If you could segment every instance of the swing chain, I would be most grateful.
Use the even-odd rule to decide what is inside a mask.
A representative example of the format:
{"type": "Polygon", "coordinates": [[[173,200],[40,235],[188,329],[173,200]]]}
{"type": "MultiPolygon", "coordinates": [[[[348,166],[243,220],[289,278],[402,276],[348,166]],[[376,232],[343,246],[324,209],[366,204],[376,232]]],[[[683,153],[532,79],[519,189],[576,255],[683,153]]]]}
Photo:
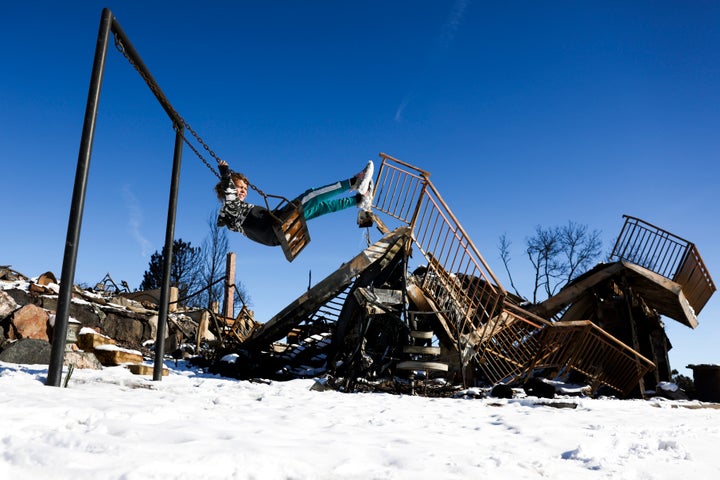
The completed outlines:
{"type": "MultiPolygon", "coordinates": [[[[216,162],[222,161],[216,154],[204,141],[199,135],[189,124],[173,107],[167,98],[154,81],[152,81],[148,76],[133,60],[128,54],[118,34],[115,32],[114,39],[115,47],[127,60],[139,74],[164,107],[172,112],[175,118],[179,120],[184,128],[188,130],[193,136],[216,161],[216,162]]],[[[204,163],[207,168],[211,170],[216,177],[220,178],[219,174],[215,169],[189,141],[183,134],[182,136],[183,140],[200,159],[204,163]]],[[[178,132],[179,126],[173,121],[173,128],[178,132]]]]}
{"type": "MultiPolygon", "coordinates": [[[[178,112],[174,108],[155,82],[151,80],[148,76],[133,60],[127,52],[118,34],[116,32],[114,36],[114,41],[116,48],[127,60],[139,74],[164,107],[172,112],[175,118],[179,120],[184,128],[189,131],[192,135],[213,158],[219,163],[222,160],[216,154],[204,141],[200,136],[178,112]]],[[[185,136],[181,134],[183,140],[194,153],[215,176],[219,179],[221,178],[220,174],[185,136]]],[[[266,207],[269,211],[273,211],[268,202],[268,197],[272,197],[279,198],[289,203],[289,201],[284,197],[267,194],[253,184],[248,182],[248,186],[263,197],[266,207]]],[[[173,128],[178,132],[179,126],[173,121],[173,128]]]]}

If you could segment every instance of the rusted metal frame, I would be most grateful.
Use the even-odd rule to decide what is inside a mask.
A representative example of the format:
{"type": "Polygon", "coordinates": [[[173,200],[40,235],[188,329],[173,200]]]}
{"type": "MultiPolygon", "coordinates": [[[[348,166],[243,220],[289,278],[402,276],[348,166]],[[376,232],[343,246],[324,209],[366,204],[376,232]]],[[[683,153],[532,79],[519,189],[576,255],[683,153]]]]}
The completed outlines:
{"type": "Polygon", "coordinates": [[[681,243],[690,244],[691,242],[662,228],[652,224],[644,220],[634,217],[626,215],[623,215],[624,218],[633,220],[637,223],[640,224],[640,223],[646,226],[656,230],[659,232],[663,232],[674,238],[677,242],[681,243]]]}
{"type": "MultiPolygon", "coordinates": [[[[480,261],[493,276],[492,272],[469,240],[466,245],[462,240],[467,239],[467,235],[459,224],[435,189],[425,177],[421,198],[428,197],[434,209],[427,207],[423,209],[418,205],[413,216],[412,226],[420,225],[426,227],[414,238],[422,251],[433,252],[439,262],[439,266],[446,269],[449,263],[453,268],[457,259],[457,250],[452,261],[447,260],[453,249],[462,249],[466,255],[468,264],[474,263],[479,276],[490,289],[489,299],[495,298],[497,303],[497,293],[481,267],[477,264],[478,260],[469,255],[469,249],[474,250],[480,261]],[[451,241],[449,250],[446,250],[451,231],[456,242],[451,241]],[[432,198],[427,192],[428,185],[437,198],[432,198]],[[442,240],[442,247],[438,256],[438,247],[442,240]],[[448,221],[448,215],[452,218],[453,222],[448,221]],[[445,220],[439,225],[439,219],[445,220]],[[430,235],[427,231],[431,227],[430,235]],[[438,203],[445,208],[441,209],[438,203]],[[422,211],[422,217],[418,216],[422,211]],[[441,238],[444,232],[445,238],[441,238]]],[[[450,297],[445,301],[451,301],[464,310],[458,318],[461,322],[456,328],[460,331],[464,331],[472,312],[472,305],[473,297],[459,290],[450,279],[442,281],[443,273],[438,271],[436,278],[446,284],[446,290],[450,297]]],[[[381,169],[390,167],[384,160],[381,169]]],[[[396,206],[391,210],[397,214],[396,206]]],[[[382,180],[380,185],[385,185],[386,181],[382,180]]],[[[495,282],[499,287],[499,282],[494,278],[495,282]]],[[[440,297],[439,293],[435,293],[435,297],[440,297]]],[[[386,172],[384,178],[389,176],[386,172]]],[[[385,205],[384,199],[381,205],[385,205]]],[[[426,280],[430,279],[426,275],[426,280]]]]}
{"type": "Polygon", "coordinates": [[[558,360],[560,357],[560,350],[568,347],[568,342],[561,340],[560,335],[555,334],[557,331],[551,333],[548,329],[544,329],[540,332],[539,347],[534,358],[529,363],[527,367],[526,376],[528,379],[532,376],[532,372],[537,368],[556,368],[559,376],[561,367],[558,360]]]}
{"type": "Polygon", "coordinates": [[[452,302],[455,309],[454,314],[460,318],[455,318],[455,322],[462,320],[463,322],[455,327],[458,332],[463,332],[464,328],[467,323],[467,318],[461,313],[462,301],[461,291],[453,286],[453,279],[445,269],[436,261],[431,260],[428,266],[429,270],[435,273],[431,276],[425,275],[428,282],[428,286],[430,286],[429,282],[435,282],[429,290],[436,299],[443,299],[444,303],[452,302]]]}
{"type": "Polygon", "coordinates": [[[443,267],[448,274],[454,273],[447,267],[445,250],[448,244],[448,238],[450,234],[450,226],[445,222],[439,222],[439,230],[437,235],[432,236],[433,244],[427,246],[427,250],[432,253],[439,265],[443,267]]]}
{"type": "Polygon", "coordinates": [[[562,340],[557,339],[555,343],[559,343],[553,357],[553,363],[557,364],[559,368],[566,370],[569,366],[569,360],[573,358],[577,349],[576,345],[577,343],[575,338],[577,329],[573,330],[563,331],[562,340]]]}
{"type": "Polygon", "coordinates": [[[502,375],[497,375],[494,379],[496,382],[511,377],[514,379],[521,375],[525,369],[527,364],[527,359],[532,358],[528,353],[529,349],[517,347],[512,335],[508,333],[493,337],[483,344],[483,357],[485,361],[481,368],[485,369],[485,365],[493,365],[497,370],[501,371],[502,375]]]}
{"type": "Polygon", "coordinates": [[[495,322],[493,319],[489,319],[481,326],[480,341],[486,341],[495,337],[496,334],[507,326],[509,326],[509,322],[508,318],[511,314],[508,312],[503,311],[497,316],[503,318],[498,318],[495,322]],[[506,313],[505,317],[502,313],[506,313]],[[488,327],[490,331],[488,333],[488,327]]]}
{"type": "MultiPolygon", "coordinates": [[[[571,365],[571,367],[586,374],[591,381],[595,390],[600,384],[605,385],[622,392],[623,388],[616,381],[618,378],[615,372],[608,372],[608,359],[613,357],[606,344],[601,342],[597,343],[590,342],[591,338],[586,330],[584,333],[587,345],[578,360],[571,365]]],[[[609,364],[616,365],[617,359],[609,364]]]]}
{"type": "Polygon", "coordinates": [[[501,283],[494,274],[492,270],[474,244],[468,239],[470,238],[463,228],[458,220],[447,206],[446,202],[444,201],[432,182],[429,181],[427,186],[443,207],[447,214],[457,228],[468,241],[468,246],[470,251],[474,257],[474,261],[479,261],[482,267],[482,271],[489,275],[493,285],[493,288],[498,290],[503,295],[505,295],[505,289],[503,288],[501,283]]]}
{"type": "MultiPolygon", "coordinates": [[[[436,198],[428,197],[436,209],[436,210],[446,225],[456,227],[453,231],[455,239],[459,241],[461,237],[468,238],[466,233],[459,224],[456,219],[449,210],[438,208],[438,201],[442,206],[446,206],[439,196],[436,198]]],[[[487,275],[489,273],[493,281],[498,283],[493,284],[504,294],[504,291],[497,280],[494,276],[482,257],[477,251],[472,242],[468,241],[466,251],[472,260],[477,266],[479,271],[483,273],[483,279],[488,281],[487,275]],[[476,257],[471,256],[474,253],[476,257]]],[[[429,186],[435,195],[437,195],[437,193],[430,183],[429,186]]]]}
{"type": "Polygon", "coordinates": [[[429,182],[430,173],[425,171],[385,154],[381,153],[380,155],[383,159],[378,176],[387,168],[393,168],[400,172],[401,170],[394,166],[389,164],[389,162],[394,162],[400,165],[402,165],[419,173],[419,177],[408,171],[402,171],[405,175],[405,180],[406,182],[408,177],[421,178],[421,189],[419,194],[417,203],[410,219],[406,223],[412,228],[414,228],[418,212],[422,203],[425,191],[429,182]]]}
{"type": "MultiPolygon", "coordinates": [[[[580,322],[587,323],[584,329],[586,338],[592,340],[592,347],[584,346],[576,356],[578,360],[571,362],[569,366],[591,377],[592,373],[583,365],[587,364],[594,365],[599,364],[603,366],[604,373],[602,377],[597,377],[598,381],[625,394],[636,385],[638,380],[654,366],[651,361],[592,323],[588,321],[579,321],[577,325],[569,328],[581,329],[580,322]],[[628,379],[619,382],[623,377],[628,379]],[[608,359],[612,359],[612,363],[608,363],[608,359]],[[629,385],[630,382],[636,382],[629,385]]],[[[587,340],[579,341],[573,338],[572,343],[586,344],[587,340]]],[[[569,327],[564,325],[556,327],[564,329],[569,327]]]]}
{"type": "Polygon", "coordinates": [[[421,202],[424,189],[424,185],[425,179],[412,174],[413,173],[406,173],[404,187],[405,194],[403,200],[403,216],[408,218],[408,224],[412,224],[412,219],[415,213],[414,207],[421,202]]]}
{"type": "Polygon", "coordinates": [[[687,251],[689,247],[688,243],[683,244],[667,236],[665,238],[664,248],[665,256],[662,261],[658,258],[660,265],[658,273],[659,273],[667,278],[672,279],[682,266],[684,259],[687,255],[687,251]]]}
{"type": "Polygon", "coordinates": [[[528,366],[538,354],[541,345],[537,338],[538,331],[532,331],[530,327],[538,328],[538,326],[511,312],[506,312],[508,315],[492,329],[491,334],[483,338],[478,355],[485,365],[480,365],[488,376],[489,372],[485,370],[487,364],[498,365],[497,359],[502,360],[506,366],[501,377],[495,377],[496,382],[512,374],[514,378],[521,376],[528,366]]]}
{"type": "Polygon", "coordinates": [[[661,232],[650,232],[651,236],[649,242],[648,265],[650,265],[649,269],[662,275],[667,277],[666,271],[668,267],[666,266],[664,261],[661,260],[662,252],[669,252],[672,248],[673,242],[665,235],[661,232]]]}
{"type": "Polygon", "coordinates": [[[616,348],[621,351],[630,358],[636,358],[649,365],[654,365],[652,361],[641,354],[593,323],[588,320],[589,327],[595,335],[602,339],[604,342],[616,348]]]}
{"type": "Polygon", "coordinates": [[[464,276],[466,295],[468,299],[468,315],[478,318],[478,321],[482,321],[482,314],[485,318],[485,322],[489,319],[493,310],[488,310],[485,306],[483,300],[487,281],[480,276],[480,272],[470,260],[468,256],[461,256],[460,260],[461,264],[458,267],[459,271],[463,271],[464,276]]]}
{"type": "Polygon", "coordinates": [[[439,212],[431,208],[432,205],[428,202],[424,202],[421,211],[421,221],[415,227],[413,231],[415,243],[421,246],[426,244],[427,238],[434,236],[434,230],[437,224],[436,218],[439,216],[439,212]]]}
{"type": "Polygon", "coordinates": [[[563,372],[566,372],[561,375],[566,375],[568,369],[574,369],[587,376],[590,376],[590,372],[585,371],[582,364],[578,364],[575,360],[578,352],[584,348],[584,337],[582,329],[578,327],[569,327],[565,326],[562,328],[551,328],[544,331],[541,340],[541,346],[539,350],[539,354],[536,358],[531,368],[529,373],[535,368],[543,368],[556,367],[559,375],[563,372]],[[540,355],[545,355],[545,360],[541,360],[540,355]]]}
{"type": "Polygon", "coordinates": [[[627,231],[630,230],[630,221],[626,218],[624,223],[612,249],[609,258],[611,259],[614,257],[622,258],[619,252],[622,252],[626,249],[629,237],[627,231]]]}
{"type": "Polygon", "coordinates": [[[590,351],[587,357],[586,363],[593,364],[600,364],[602,367],[601,374],[596,378],[602,383],[624,394],[634,387],[644,374],[638,363],[632,359],[624,352],[597,335],[593,335],[596,340],[594,351],[590,351]]]}
{"type": "Polygon", "coordinates": [[[375,189],[374,202],[374,209],[381,211],[392,217],[402,221],[404,220],[396,216],[395,212],[391,210],[387,204],[395,196],[392,195],[394,188],[392,178],[384,169],[382,165],[381,168],[375,189]]]}
{"type": "MultiPolygon", "coordinates": [[[[429,179],[430,174],[400,160],[385,154],[381,152],[380,156],[383,157],[383,167],[387,166],[385,161],[391,161],[419,172],[424,180],[423,196],[429,196],[428,191],[434,196],[433,203],[442,206],[442,210],[446,215],[441,213],[446,222],[451,223],[447,221],[448,217],[456,227],[469,242],[469,249],[476,257],[475,262],[479,261],[482,266],[481,271],[487,272],[490,276],[495,287],[496,287],[504,292],[503,287],[490,268],[480,253],[471,241],[469,241],[469,237],[457,219],[450,210],[440,194],[429,179]]],[[[416,225],[411,222],[411,225],[416,225]]]]}
{"type": "Polygon", "coordinates": [[[494,383],[500,382],[508,377],[518,369],[515,360],[507,355],[507,351],[505,339],[498,336],[489,339],[481,345],[481,348],[476,355],[476,361],[478,365],[490,379],[494,383]]]}
{"type": "Polygon", "coordinates": [[[516,305],[508,302],[504,304],[504,309],[510,311],[514,315],[519,318],[520,318],[525,322],[530,324],[537,328],[543,328],[553,324],[550,321],[533,313],[523,309],[516,305]]]}
{"type": "Polygon", "coordinates": [[[638,225],[636,221],[628,223],[628,229],[626,233],[626,240],[623,247],[621,249],[617,254],[620,259],[624,259],[640,265],[643,265],[642,255],[642,251],[644,243],[644,235],[645,229],[638,225]]]}
{"type": "Polygon", "coordinates": [[[606,348],[608,346],[602,342],[595,342],[590,330],[590,326],[574,329],[578,333],[570,340],[573,345],[573,350],[572,354],[565,358],[566,368],[575,370],[583,374],[589,378],[595,389],[600,384],[604,384],[614,388],[614,385],[609,382],[607,368],[605,360],[610,356],[606,348]]]}
{"type": "Polygon", "coordinates": [[[479,365],[481,369],[492,383],[495,384],[502,382],[502,381],[515,376],[516,369],[511,361],[502,355],[495,355],[491,358],[486,358],[485,362],[479,365]]]}
{"type": "Polygon", "coordinates": [[[524,378],[528,379],[532,377],[535,370],[538,369],[550,369],[554,373],[553,378],[561,378],[564,373],[564,366],[558,361],[559,355],[558,351],[566,344],[556,340],[552,342],[546,341],[541,341],[541,345],[537,354],[529,364],[524,378]]]}
{"type": "Polygon", "coordinates": [[[411,210],[413,206],[413,201],[414,193],[410,195],[411,190],[408,186],[408,178],[410,174],[399,170],[393,167],[388,167],[392,169],[392,175],[390,178],[392,187],[392,194],[388,197],[389,209],[394,212],[396,217],[401,219],[409,225],[412,219],[411,210]]]}
{"type": "Polygon", "coordinates": [[[687,254],[687,250],[691,247],[692,243],[668,231],[637,218],[624,215],[626,221],[611,256],[629,260],[666,277],[672,279],[682,267],[687,254]],[[658,255],[658,250],[662,251],[662,255],[658,255]]]}
{"type": "Polygon", "coordinates": [[[636,263],[647,268],[652,269],[647,254],[647,250],[649,239],[651,236],[651,232],[646,228],[642,226],[638,226],[636,231],[638,231],[637,239],[639,244],[637,251],[637,260],[633,262],[636,263]]]}
{"type": "Polygon", "coordinates": [[[575,338],[573,342],[573,355],[568,358],[568,366],[584,373],[594,380],[601,380],[603,373],[602,363],[598,361],[604,358],[602,344],[602,342],[593,342],[588,327],[578,329],[579,334],[579,338],[575,338]]]}
{"type": "Polygon", "coordinates": [[[658,260],[661,266],[662,273],[660,274],[668,278],[672,278],[673,274],[677,272],[682,263],[687,251],[687,245],[683,245],[670,239],[666,239],[671,242],[671,246],[663,249],[663,253],[658,260]]]}
{"type": "MultiPolygon", "coordinates": [[[[388,215],[409,225],[410,223],[407,212],[402,210],[399,206],[401,198],[404,194],[406,201],[408,198],[408,191],[405,191],[400,184],[401,180],[412,174],[408,172],[403,172],[391,165],[387,165],[382,163],[378,175],[378,185],[376,189],[375,202],[374,208],[387,214],[388,215]]],[[[407,208],[409,212],[410,204],[407,208]]],[[[410,200],[413,200],[411,195],[410,200]]]]}

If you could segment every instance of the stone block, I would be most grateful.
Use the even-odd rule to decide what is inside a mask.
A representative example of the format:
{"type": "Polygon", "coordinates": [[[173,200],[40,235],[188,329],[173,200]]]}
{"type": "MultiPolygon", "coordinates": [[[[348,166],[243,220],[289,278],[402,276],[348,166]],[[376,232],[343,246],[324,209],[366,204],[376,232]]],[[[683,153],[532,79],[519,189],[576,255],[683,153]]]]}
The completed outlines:
{"type": "Polygon", "coordinates": [[[48,330],[48,324],[49,314],[43,309],[34,305],[29,304],[22,307],[14,312],[11,322],[11,330],[17,339],[27,338],[31,338],[49,341],[48,330]]]}
{"type": "Polygon", "coordinates": [[[49,365],[51,356],[51,345],[47,340],[43,340],[30,338],[26,338],[15,341],[6,346],[0,353],[0,361],[21,364],[36,364],[49,365]]]}

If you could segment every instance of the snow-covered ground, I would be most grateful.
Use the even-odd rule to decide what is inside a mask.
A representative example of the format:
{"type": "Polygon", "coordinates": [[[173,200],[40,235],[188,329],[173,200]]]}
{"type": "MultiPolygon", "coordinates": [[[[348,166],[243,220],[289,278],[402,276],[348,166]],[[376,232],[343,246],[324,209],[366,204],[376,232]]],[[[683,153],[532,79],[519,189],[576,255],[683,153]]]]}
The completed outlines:
{"type": "Polygon", "coordinates": [[[284,382],[247,382],[213,376],[185,366],[168,363],[170,374],[159,381],[131,374],[125,367],[111,367],[100,370],[73,370],[67,388],[45,386],[47,366],[0,363],[0,479],[347,479],[468,479],[472,478],[553,479],[720,479],[720,410],[713,404],[692,401],[599,399],[567,397],[545,400],[529,397],[508,400],[492,398],[433,398],[375,393],[346,394],[312,389],[313,379],[284,382]]]}

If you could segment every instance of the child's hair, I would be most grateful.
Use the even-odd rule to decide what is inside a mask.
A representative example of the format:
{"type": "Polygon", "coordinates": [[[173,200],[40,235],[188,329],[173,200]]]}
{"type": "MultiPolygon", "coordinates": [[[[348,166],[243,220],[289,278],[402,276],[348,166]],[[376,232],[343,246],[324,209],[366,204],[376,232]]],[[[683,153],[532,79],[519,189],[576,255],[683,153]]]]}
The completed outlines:
{"type": "MultiPolygon", "coordinates": [[[[214,189],[216,193],[217,198],[221,201],[223,201],[225,197],[225,190],[222,180],[215,185],[214,189]]],[[[231,183],[234,185],[236,181],[241,180],[249,186],[249,182],[247,178],[244,174],[237,172],[232,171],[231,174],[231,183]]]]}

